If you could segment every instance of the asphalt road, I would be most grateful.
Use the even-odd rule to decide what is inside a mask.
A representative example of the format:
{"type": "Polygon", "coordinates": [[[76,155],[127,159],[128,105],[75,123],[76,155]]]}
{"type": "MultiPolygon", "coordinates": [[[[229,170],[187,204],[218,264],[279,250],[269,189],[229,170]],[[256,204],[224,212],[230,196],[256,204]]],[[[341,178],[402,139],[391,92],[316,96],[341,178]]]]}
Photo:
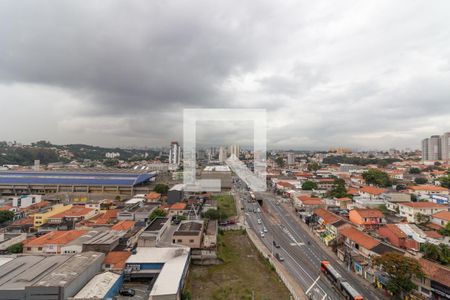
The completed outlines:
{"type": "Polygon", "coordinates": [[[315,295],[313,299],[342,299],[343,297],[339,291],[332,285],[328,279],[321,275],[320,264],[321,260],[328,260],[349,283],[366,299],[383,299],[374,288],[363,284],[353,277],[357,275],[339,264],[336,259],[319,246],[314,239],[312,239],[309,232],[299,225],[297,220],[281,205],[276,204],[277,201],[273,193],[268,192],[264,193],[260,193],[263,198],[263,208],[261,209],[258,203],[250,203],[246,201],[248,192],[239,189],[241,204],[245,209],[246,222],[249,227],[255,230],[263,243],[272,251],[274,255],[277,253],[284,257],[284,264],[292,275],[306,292],[311,286],[318,279],[315,285],[310,291],[315,295]],[[279,244],[281,248],[275,248],[272,243],[274,239],[279,244]],[[262,238],[260,232],[264,227],[268,230],[262,238]],[[260,212],[253,212],[256,208],[260,208],[260,212]],[[258,219],[262,221],[258,225],[258,219]]]}

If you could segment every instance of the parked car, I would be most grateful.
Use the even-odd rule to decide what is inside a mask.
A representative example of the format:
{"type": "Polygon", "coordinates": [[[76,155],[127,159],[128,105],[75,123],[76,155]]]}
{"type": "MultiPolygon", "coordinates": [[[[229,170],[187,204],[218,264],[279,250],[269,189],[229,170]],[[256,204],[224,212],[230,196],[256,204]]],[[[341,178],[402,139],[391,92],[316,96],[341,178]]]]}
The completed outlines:
{"type": "Polygon", "coordinates": [[[284,257],[278,253],[276,253],[275,256],[280,262],[284,261],[284,257]]]}
{"type": "Polygon", "coordinates": [[[119,294],[123,296],[128,296],[133,297],[135,294],[135,290],[134,290],[130,288],[122,288],[119,290],[119,294]]]}

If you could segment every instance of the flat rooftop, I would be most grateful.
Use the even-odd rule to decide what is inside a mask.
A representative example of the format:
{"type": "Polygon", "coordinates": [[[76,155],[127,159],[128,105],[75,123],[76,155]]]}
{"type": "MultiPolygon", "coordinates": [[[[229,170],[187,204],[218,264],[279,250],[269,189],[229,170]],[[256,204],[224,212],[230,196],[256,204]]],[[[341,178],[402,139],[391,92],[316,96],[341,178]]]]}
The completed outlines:
{"type": "Polygon", "coordinates": [[[157,218],[152,221],[147,227],[145,230],[146,231],[157,231],[161,230],[161,229],[168,220],[168,218],[163,217],[161,218],[157,218]]]}
{"type": "Polygon", "coordinates": [[[12,260],[1,266],[0,271],[0,290],[23,290],[28,286],[32,285],[45,276],[49,272],[66,262],[71,256],[56,255],[54,256],[30,255],[28,256],[20,256],[12,260]]]}
{"type": "Polygon", "coordinates": [[[110,272],[106,272],[97,275],[90,280],[72,299],[84,299],[88,298],[103,299],[108,292],[111,288],[119,279],[121,275],[110,272]]]}
{"type": "MultiPolygon", "coordinates": [[[[72,256],[67,260],[56,268],[47,274],[32,286],[38,287],[42,287],[57,286],[64,287],[69,285],[72,281],[77,279],[89,266],[98,261],[103,261],[104,257],[103,253],[89,251],[87,252],[79,253],[72,256]]],[[[65,257],[63,256],[54,256],[57,257],[65,257]]]]}
{"type": "Polygon", "coordinates": [[[134,186],[148,182],[152,178],[156,176],[156,173],[121,173],[117,172],[113,173],[81,172],[37,172],[15,171],[0,171],[0,185],[27,185],[31,184],[42,185],[73,185],[112,186],[134,186]]]}

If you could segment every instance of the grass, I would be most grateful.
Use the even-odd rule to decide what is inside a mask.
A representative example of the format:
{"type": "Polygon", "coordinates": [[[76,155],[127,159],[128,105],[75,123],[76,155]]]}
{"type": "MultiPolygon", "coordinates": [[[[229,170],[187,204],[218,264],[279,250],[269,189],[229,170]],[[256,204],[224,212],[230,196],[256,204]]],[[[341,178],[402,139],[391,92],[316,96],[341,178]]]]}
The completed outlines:
{"type": "Polygon", "coordinates": [[[244,232],[240,231],[228,231],[220,235],[218,240],[219,246],[218,251],[218,255],[224,262],[223,264],[209,267],[201,266],[191,266],[189,275],[186,283],[185,292],[190,293],[191,299],[206,300],[217,300],[252,299],[253,292],[255,299],[267,300],[270,299],[289,299],[290,294],[273,269],[266,259],[261,256],[244,232]]]}
{"type": "Polygon", "coordinates": [[[216,195],[212,197],[217,201],[218,209],[220,211],[226,215],[227,217],[231,217],[236,216],[237,212],[236,211],[236,207],[234,197],[231,195],[216,195]]]}

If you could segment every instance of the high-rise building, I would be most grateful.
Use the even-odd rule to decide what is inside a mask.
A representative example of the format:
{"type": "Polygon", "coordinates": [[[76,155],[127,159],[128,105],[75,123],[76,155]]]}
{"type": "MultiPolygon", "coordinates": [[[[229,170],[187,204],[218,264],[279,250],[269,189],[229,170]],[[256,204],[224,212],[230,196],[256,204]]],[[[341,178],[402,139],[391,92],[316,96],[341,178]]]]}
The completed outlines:
{"type": "Polygon", "coordinates": [[[295,164],[295,157],[294,153],[288,153],[287,155],[287,159],[288,165],[292,165],[295,164]]]}
{"type": "Polygon", "coordinates": [[[180,166],[181,160],[181,148],[179,145],[177,141],[172,141],[170,146],[169,157],[169,167],[172,169],[176,169],[180,166]]]}
{"type": "Polygon", "coordinates": [[[240,146],[235,144],[230,146],[230,155],[234,155],[238,158],[239,158],[240,150],[240,146]]]}
{"type": "Polygon", "coordinates": [[[441,139],[439,135],[434,135],[430,137],[428,145],[428,160],[433,161],[437,161],[441,159],[441,139]]]}
{"type": "Polygon", "coordinates": [[[450,132],[447,132],[442,135],[434,135],[429,138],[422,140],[422,157],[423,161],[437,161],[441,160],[448,161],[450,160],[450,132]]]}
{"type": "Polygon", "coordinates": [[[426,138],[422,140],[422,159],[423,161],[427,161],[429,156],[428,152],[429,146],[429,138],[426,138]]]}
{"type": "Polygon", "coordinates": [[[227,157],[225,148],[221,146],[219,149],[219,162],[225,162],[226,158],[227,157]]]}
{"type": "Polygon", "coordinates": [[[442,160],[446,161],[450,161],[450,132],[445,132],[441,137],[441,152],[442,160]]]}

